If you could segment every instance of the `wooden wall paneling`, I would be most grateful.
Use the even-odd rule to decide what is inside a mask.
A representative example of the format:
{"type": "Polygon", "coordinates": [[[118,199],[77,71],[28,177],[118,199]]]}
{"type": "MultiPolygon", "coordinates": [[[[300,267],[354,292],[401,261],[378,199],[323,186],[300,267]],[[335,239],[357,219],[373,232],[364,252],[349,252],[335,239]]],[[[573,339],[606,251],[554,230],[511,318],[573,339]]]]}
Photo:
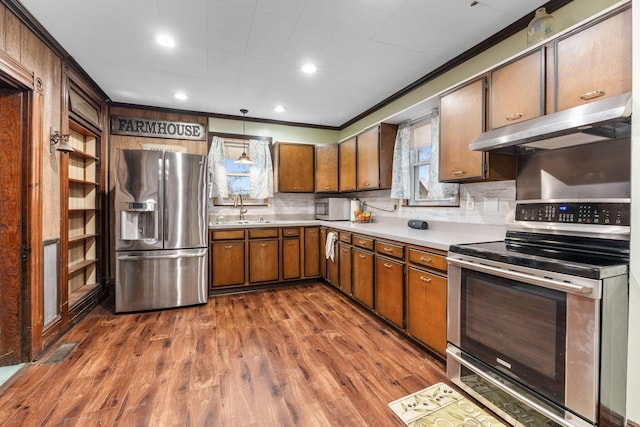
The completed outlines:
{"type": "Polygon", "coordinates": [[[5,6],[1,3],[0,4],[0,51],[4,51],[5,49],[5,30],[6,26],[5,22],[5,18],[7,14],[7,10],[5,6]]]}
{"type": "Polygon", "coordinates": [[[11,12],[7,11],[5,14],[4,23],[4,51],[9,55],[21,63],[21,41],[20,43],[21,35],[21,29],[22,25],[18,18],[11,12]]]}

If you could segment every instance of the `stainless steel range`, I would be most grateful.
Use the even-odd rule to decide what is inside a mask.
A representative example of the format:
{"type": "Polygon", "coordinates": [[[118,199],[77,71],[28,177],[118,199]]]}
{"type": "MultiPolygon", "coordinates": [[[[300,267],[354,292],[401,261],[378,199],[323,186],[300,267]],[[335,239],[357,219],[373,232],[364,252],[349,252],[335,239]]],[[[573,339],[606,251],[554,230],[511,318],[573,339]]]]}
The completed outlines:
{"type": "Polygon", "coordinates": [[[511,423],[532,426],[562,425],[567,426],[623,425],[625,410],[628,299],[629,199],[615,200],[517,201],[505,241],[452,246],[448,256],[449,269],[447,375],[457,384],[511,423]]]}

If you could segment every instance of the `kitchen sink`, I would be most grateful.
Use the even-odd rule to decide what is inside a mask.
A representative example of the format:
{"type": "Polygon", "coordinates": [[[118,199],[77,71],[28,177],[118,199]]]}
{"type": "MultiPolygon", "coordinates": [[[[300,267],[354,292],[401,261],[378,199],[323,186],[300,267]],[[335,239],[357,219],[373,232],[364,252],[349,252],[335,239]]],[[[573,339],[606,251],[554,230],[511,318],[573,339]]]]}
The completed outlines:
{"type": "Polygon", "coordinates": [[[265,220],[238,220],[234,222],[238,224],[267,224],[272,223],[275,221],[265,220]]]}

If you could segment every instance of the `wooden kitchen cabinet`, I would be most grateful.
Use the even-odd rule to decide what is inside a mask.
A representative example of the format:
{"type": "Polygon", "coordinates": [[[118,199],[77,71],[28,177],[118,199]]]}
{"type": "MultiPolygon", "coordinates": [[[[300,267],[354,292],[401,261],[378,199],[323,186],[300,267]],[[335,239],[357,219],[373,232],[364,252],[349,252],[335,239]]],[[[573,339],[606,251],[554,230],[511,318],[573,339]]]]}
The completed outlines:
{"type": "Polygon", "coordinates": [[[447,282],[446,278],[415,267],[409,267],[408,272],[407,297],[407,331],[409,335],[419,340],[444,358],[446,347],[446,338],[447,328],[446,319],[447,297],[447,282]]]}
{"type": "Polygon", "coordinates": [[[313,193],[315,189],[315,174],[314,170],[315,160],[315,145],[311,144],[305,144],[277,142],[274,146],[274,185],[277,192],[286,193],[313,193]]]}
{"type": "Polygon", "coordinates": [[[243,285],[245,282],[245,230],[213,230],[209,232],[210,236],[209,255],[210,266],[209,271],[209,284],[210,289],[221,287],[237,285],[243,285]],[[229,268],[233,266],[236,268],[229,268]]]}
{"type": "Polygon", "coordinates": [[[301,258],[302,258],[300,237],[300,227],[288,227],[286,228],[282,228],[282,270],[283,280],[296,279],[300,278],[302,275],[301,258]]]}
{"type": "Polygon", "coordinates": [[[440,156],[439,161],[440,181],[449,182],[455,182],[514,179],[516,170],[516,157],[494,153],[486,153],[478,151],[470,151],[469,146],[474,138],[486,129],[487,81],[486,76],[482,77],[472,81],[447,93],[440,98],[440,156]]]}
{"type": "Polygon", "coordinates": [[[632,54],[631,19],[631,5],[629,4],[599,21],[580,27],[576,31],[555,40],[555,57],[556,79],[554,83],[557,89],[556,96],[556,110],[559,111],[611,96],[631,91],[632,54]]]}
{"type": "Polygon", "coordinates": [[[352,258],[352,293],[353,297],[370,308],[374,308],[374,300],[373,296],[374,288],[374,256],[372,252],[354,247],[352,258]]]}
{"type": "Polygon", "coordinates": [[[319,233],[320,245],[320,256],[319,260],[320,262],[319,267],[320,271],[320,275],[324,280],[328,280],[327,273],[326,245],[327,231],[326,227],[320,227],[319,233]]]}
{"type": "Polygon", "coordinates": [[[545,76],[545,62],[544,49],[541,48],[491,71],[490,78],[490,117],[491,129],[499,128],[504,126],[538,117],[544,114],[545,102],[544,90],[545,76]]]}
{"type": "Polygon", "coordinates": [[[266,282],[279,280],[279,250],[278,229],[249,229],[249,283],[255,283],[266,282]]]}
{"type": "Polygon", "coordinates": [[[352,293],[352,246],[344,242],[340,242],[338,246],[339,260],[340,265],[339,276],[339,288],[344,292],[349,295],[352,293]]]}
{"type": "Polygon", "coordinates": [[[404,328],[404,262],[377,255],[376,254],[375,281],[375,302],[376,312],[400,328],[404,328]]]}
{"type": "MultiPolygon", "coordinates": [[[[339,288],[339,247],[337,238],[339,234],[337,230],[329,229],[327,231],[327,238],[329,238],[329,233],[335,233],[336,239],[333,244],[333,253],[334,255],[333,260],[330,258],[326,258],[326,279],[332,285],[339,288]]],[[[326,257],[326,251],[324,256],[326,257]]]]}
{"type": "Polygon", "coordinates": [[[341,192],[350,191],[356,191],[356,136],[340,143],[339,150],[339,189],[341,192]]]}
{"type": "Polygon", "coordinates": [[[357,136],[357,146],[356,161],[357,181],[356,186],[358,190],[381,189],[389,189],[391,186],[391,180],[393,153],[397,131],[397,125],[381,123],[363,132],[357,136]]]}
{"type": "Polygon", "coordinates": [[[324,257],[324,252],[321,252],[320,239],[320,231],[319,227],[304,227],[304,277],[316,277],[320,276],[320,267],[321,261],[324,257]]]}
{"type": "Polygon", "coordinates": [[[315,189],[316,193],[331,192],[339,192],[339,178],[338,171],[339,155],[339,144],[328,144],[326,145],[319,145],[315,147],[315,189]]]}

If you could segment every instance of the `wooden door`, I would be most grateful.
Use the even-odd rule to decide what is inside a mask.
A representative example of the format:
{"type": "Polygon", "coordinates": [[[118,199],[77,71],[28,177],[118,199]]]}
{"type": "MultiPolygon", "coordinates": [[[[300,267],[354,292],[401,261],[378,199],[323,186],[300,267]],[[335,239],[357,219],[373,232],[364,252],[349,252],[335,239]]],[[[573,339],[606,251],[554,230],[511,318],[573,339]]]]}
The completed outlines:
{"type": "Polygon", "coordinates": [[[315,162],[316,170],[316,192],[320,193],[325,192],[336,192],[339,190],[338,183],[338,168],[339,144],[316,145],[316,158],[315,162]]]}
{"type": "Polygon", "coordinates": [[[409,334],[422,342],[441,355],[445,356],[447,325],[446,321],[447,303],[447,279],[410,266],[408,278],[407,313],[407,330],[409,334]]]}
{"type": "Polygon", "coordinates": [[[557,73],[556,80],[557,92],[556,105],[558,111],[587,103],[607,97],[631,91],[632,54],[631,19],[631,6],[629,8],[595,25],[588,26],[574,34],[556,41],[556,67],[557,73]]]}
{"type": "Polygon", "coordinates": [[[404,327],[404,264],[384,257],[376,256],[376,274],[375,278],[376,288],[375,296],[376,304],[376,311],[382,316],[400,328],[404,327]]]}
{"type": "Polygon", "coordinates": [[[440,127],[441,131],[440,146],[440,181],[462,181],[472,179],[484,179],[484,152],[468,150],[470,142],[485,129],[485,78],[483,77],[441,97],[440,101],[441,115],[440,127]]]}
{"type": "Polygon", "coordinates": [[[344,242],[340,242],[338,246],[339,261],[340,265],[339,280],[339,288],[347,294],[351,294],[352,290],[352,247],[344,242]]]}
{"type": "Polygon", "coordinates": [[[278,176],[278,192],[313,193],[315,189],[314,181],[314,166],[315,146],[308,144],[284,143],[279,143],[275,146],[278,151],[276,164],[278,176]]]}
{"type": "Polygon", "coordinates": [[[353,250],[352,265],[352,293],[355,298],[372,309],[374,307],[373,290],[374,264],[374,258],[373,253],[354,248],[353,250]]]}
{"type": "Polygon", "coordinates": [[[320,263],[321,259],[320,246],[320,233],[318,227],[306,227],[304,230],[304,277],[315,277],[320,275],[320,263]]]}
{"type": "Polygon", "coordinates": [[[301,265],[300,260],[301,256],[300,249],[300,238],[288,238],[283,240],[282,256],[283,258],[283,279],[293,279],[301,277],[301,265]]]}
{"type": "Polygon", "coordinates": [[[251,283],[275,281],[279,281],[279,242],[275,239],[266,239],[264,240],[251,240],[249,243],[249,278],[251,283]]]}
{"type": "Polygon", "coordinates": [[[357,190],[375,189],[379,188],[379,127],[375,126],[357,136],[357,153],[356,157],[357,161],[357,190]]]}
{"type": "Polygon", "coordinates": [[[504,126],[538,117],[544,114],[544,105],[545,101],[544,94],[544,49],[538,49],[525,56],[495,70],[491,74],[491,87],[490,106],[491,128],[496,129],[504,126]]]}
{"type": "Polygon", "coordinates": [[[348,191],[356,191],[356,138],[354,137],[341,143],[339,149],[339,188],[341,192],[348,191]]]}
{"type": "Polygon", "coordinates": [[[28,320],[23,317],[23,294],[21,290],[24,278],[22,272],[23,225],[22,218],[24,206],[23,196],[21,146],[22,134],[21,114],[23,95],[19,90],[0,87],[0,165],[0,236],[0,366],[14,365],[25,361],[23,349],[25,338],[23,329],[28,325],[28,320]]]}
{"type": "Polygon", "coordinates": [[[224,242],[215,242],[210,245],[211,287],[217,287],[233,285],[240,285],[245,283],[245,249],[244,242],[240,241],[228,241],[224,242]]]}

